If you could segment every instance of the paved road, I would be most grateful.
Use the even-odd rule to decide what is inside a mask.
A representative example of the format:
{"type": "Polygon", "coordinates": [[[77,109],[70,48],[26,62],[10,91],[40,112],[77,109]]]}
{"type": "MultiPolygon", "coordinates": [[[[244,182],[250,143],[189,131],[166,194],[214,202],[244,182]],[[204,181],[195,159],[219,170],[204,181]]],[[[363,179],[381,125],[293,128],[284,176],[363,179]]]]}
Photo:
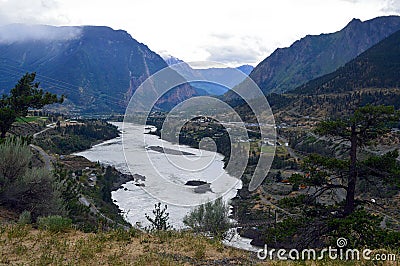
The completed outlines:
{"type": "Polygon", "coordinates": [[[47,153],[40,147],[32,144],[28,145],[33,149],[37,151],[43,159],[43,160],[45,164],[46,169],[50,171],[54,170],[53,161],[54,163],[55,159],[47,153]]]}
{"type": "MultiPolygon", "coordinates": [[[[44,151],[41,147],[32,144],[28,145],[33,149],[37,151],[43,159],[46,169],[48,169],[50,171],[54,170],[53,163],[54,161],[55,163],[55,158],[44,151]]],[[[46,126],[46,128],[40,131],[33,134],[33,138],[35,139],[39,135],[51,129],[55,128],[55,123],[54,123],[46,126]]]]}
{"type": "Polygon", "coordinates": [[[46,126],[46,128],[38,132],[33,134],[33,137],[34,139],[38,137],[37,136],[51,129],[55,128],[55,124],[50,124],[46,126]]]}

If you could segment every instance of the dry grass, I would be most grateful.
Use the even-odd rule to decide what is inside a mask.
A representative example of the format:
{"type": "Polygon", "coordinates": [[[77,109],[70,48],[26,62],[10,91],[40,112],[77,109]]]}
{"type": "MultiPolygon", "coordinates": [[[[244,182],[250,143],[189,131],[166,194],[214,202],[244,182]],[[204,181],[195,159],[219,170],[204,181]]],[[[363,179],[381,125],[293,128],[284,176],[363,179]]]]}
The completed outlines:
{"type": "Polygon", "coordinates": [[[221,266],[227,257],[231,263],[235,261],[239,264],[249,264],[254,262],[249,253],[239,250],[226,247],[219,242],[200,236],[196,236],[187,232],[163,232],[151,234],[142,233],[134,230],[128,231],[117,230],[103,233],[85,233],[74,230],[64,233],[56,233],[34,229],[29,226],[5,225],[0,228],[0,265],[27,265],[191,265],[195,263],[206,264],[221,261],[221,266]]]}
{"type": "Polygon", "coordinates": [[[65,233],[56,233],[34,229],[29,226],[3,225],[0,229],[0,265],[262,265],[365,265],[365,261],[357,264],[325,261],[319,263],[311,262],[297,262],[261,261],[256,258],[255,254],[224,246],[221,242],[187,232],[163,232],[148,234],[133,230],[127,231],[118,230],[102,233],[85,233],[75,230],[71,230],[65,233]]]}
{"type": "Polygon", "coordinates": [[[18,216],[15,212],[8,210],[8,209],[1,206],[0,207],[0,224],[9,223],[13,222],[18,220],[18,216]]]}

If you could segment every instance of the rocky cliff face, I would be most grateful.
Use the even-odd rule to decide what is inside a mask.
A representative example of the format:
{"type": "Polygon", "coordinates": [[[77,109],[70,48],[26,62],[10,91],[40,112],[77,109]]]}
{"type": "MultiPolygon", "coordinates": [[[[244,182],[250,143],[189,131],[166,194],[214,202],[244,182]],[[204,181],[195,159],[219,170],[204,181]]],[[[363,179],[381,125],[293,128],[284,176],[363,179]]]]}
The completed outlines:
{"type": "Polygon", "coordinates": [[[258,65],[252,72],[250,76],[259,86],[266,95],[272,92],[279,93],[289,91],[315,78],[331,72],[348,62],[372,46],[385,38],[400,29],[400,17],[396,16],[390,16],[386,17],[381,17],[363,22],[357,19],[353,19],[346,27],[337,32],[329,34],[323,34],[315,36],[307,36],[297,41],[287,48],[278,49],[258,65]]]}
{"type": "MultiPolygon", "coordinates": [[[[394,89],[398,92],[400,81],[400,30],[399,30],[364,52],[357,57],[335,71],[323,76],[308,82],[291,92],[295,94],[303,94],[313,95],[330,93],[335,94],[343,93],[356,90],[360,91],[365,90],[364,94],[369,94],[372,100],[372,92],[383,89],[394,89]]],[[[378,93],[376,99],[381,101],[384,97],[384,93],[378,93]]],[[[388,102],[389,106],[394,103],[388,102]]],[[[398,102],[396,106],[400,105],[398,102]]]]}

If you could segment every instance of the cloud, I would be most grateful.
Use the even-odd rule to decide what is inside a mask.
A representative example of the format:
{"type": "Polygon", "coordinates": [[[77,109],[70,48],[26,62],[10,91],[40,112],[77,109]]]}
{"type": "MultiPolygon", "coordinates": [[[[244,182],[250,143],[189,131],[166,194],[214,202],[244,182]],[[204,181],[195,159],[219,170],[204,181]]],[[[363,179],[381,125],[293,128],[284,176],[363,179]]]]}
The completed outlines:
{"type": "Polygon", "coordinates": [[[359,18],[365,20],[384,15],[400,13],[400,0],[302,0],[298,1],[288,0],[264,0],[242,1],[220,0],[185,1],[177,0],[160,1],[120,0],[116,1],[100,0],[0,0],[0,25],[15,23],[58,25],[98,25],[127,30],[135,39],[146,44],[154,51],[162,51],[162,54],[171,54],[186,61],[220,60],[231,65],[248,63],[255,64],[262,60],[278,47],[288,47],[295,41],[309,34],[330,33],[341,29],[353,18],[359,18]]]}
{"type": "Polygon", "coordinates": [[[243,46],[240,47],[232,45],[223,45],[219,46],[207,47],[205,48],[209,55],[207,59],[208,61],[212,61],[235,65],[247,63],[245,64],[254,64],[258,62],[261,54],[259,50],[254,49],[243,46]]]}
{"type": "Polygon", "coordinates": [[[201,47],[208,53],[206,60],[218,62],[235,66],[245,64],[255,65],[264,57],[270,53],[271,49],[267,47],[265,41],[258,36],[250,35],[237,35],[229,33],[214,33],[209,36],[210,42],[201,47]]]}
{"type": "MultiPolygon", "coordinates": [[[[367,5],[374,6],[376,9],[376,11],[380,11],[384,13],[379,15],[398,14],[396,15],[400,14],[400,2],[397,0],[339,0],[341,1],[359,5],[360,7],[364,7],[367,5]]],[[[379,14],[378,12],[377,15],[379,14]]]]}
{"type": "Polygon", "coordinates": [[[0,24],[20,23],[31,24],[49,24],[56,25],[64,23],[68,21],[68,19],[60,13],[59,4],[58,0],[0,0],[0,24]]]}
{"type": "Polygon", "coordinates": [[[65,27],[55,27],[34,24],[44,24],[55,25],[64,24],[68,19],[64,16],[60,10],[60,5],[59,0],[0,0],[0,26],[0,40],[1,43],[9,43],[27,40],[67,40],[79,37],[81,33],[81,27],[73,27],[69,28],[65,27]]]}
{"type": "Polygon", "coordinates": [[[235,36],[234,34],[224,33],[220,32],[218,33],[214,33],[210,34],[210,37],[222,40],[228,40],[234,38],[235,36]]]}
{"type": "Polygon", "coordinates": [[[9,24],[9,25],[0,26],[0,43],[7,43],[20,42],[30,40],[50,40],[48,41],[57,40],[70,40],[75,39],[80,37],[82,32],[82,27],[59,27],[40,25],[9,24]]]}
{"type": "Polygon", "coordinates": [[[397,0],[389,0],[385,1],[385,4],[382,10],[383,12],[391,14],[400,14],[400,2],[397,0]]]}

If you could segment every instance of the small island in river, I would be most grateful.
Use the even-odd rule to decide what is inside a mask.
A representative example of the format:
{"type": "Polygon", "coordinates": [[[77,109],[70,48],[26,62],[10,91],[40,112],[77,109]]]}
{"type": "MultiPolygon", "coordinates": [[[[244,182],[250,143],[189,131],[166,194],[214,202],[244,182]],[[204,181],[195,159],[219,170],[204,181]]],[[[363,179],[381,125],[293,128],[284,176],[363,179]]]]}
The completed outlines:
{"type": "Polygon", "coordinates": [[[198,180],[190,180],[186,182],[185,185],[190,186],[194,186],[194,192],[197,193],[202,194],[208,192],[212,192],[211,188],[211,184],[204,181],[198,180]]]}
{"type": "Polygon", "coordinates": [[[162,153],[174,155],[195,155],[195,154],[183,151],[177,150],[172,149],[159,146],[149,146],[145,148],[148,150],[150,150],[162,153]]]}

